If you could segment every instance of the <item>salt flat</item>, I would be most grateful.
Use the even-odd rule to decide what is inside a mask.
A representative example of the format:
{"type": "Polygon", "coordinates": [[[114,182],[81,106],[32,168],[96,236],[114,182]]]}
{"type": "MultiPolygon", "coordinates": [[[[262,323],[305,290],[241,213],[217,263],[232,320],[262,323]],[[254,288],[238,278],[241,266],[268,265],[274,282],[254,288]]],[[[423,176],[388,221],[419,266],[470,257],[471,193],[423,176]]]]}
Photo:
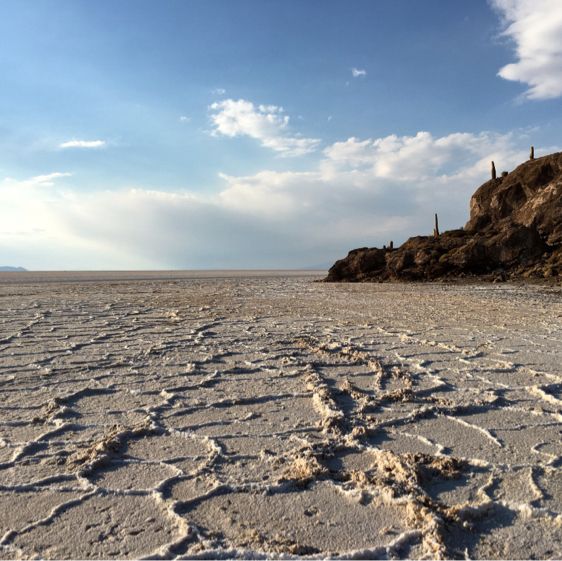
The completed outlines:
{"type": "Polygon", "coordinates": [[[0,558],[172,558],[289,557],[404,558],[560,558],[562,554],[562,289],[519,285],[372,284],[348,285],[313,283],[319,275],[299,273],[12,273],[0,275],[0,558]]]}

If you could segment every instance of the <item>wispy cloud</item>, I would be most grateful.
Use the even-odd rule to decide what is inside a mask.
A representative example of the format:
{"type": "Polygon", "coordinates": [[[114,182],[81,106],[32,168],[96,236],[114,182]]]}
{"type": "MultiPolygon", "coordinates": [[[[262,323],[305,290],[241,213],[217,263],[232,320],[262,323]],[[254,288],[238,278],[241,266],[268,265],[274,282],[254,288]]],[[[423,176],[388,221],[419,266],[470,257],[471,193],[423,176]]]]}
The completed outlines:
{"type": "Polygon", "coordinates": [[[562,95],[562,2],[558,0],[490,0],[492,5],[501,15],[505,28],[502,35],[514,41],[517,61],[506,65],[499,70],[498,75],[507,80],[522,82],[530,86],[524,95],[529,99],[538,100],[556,98],[562,95]]]}
{"type": "Polygon", "coordinates": [[[226,89],[222,88],[215,88],[210,92],[214,95],[222,96],[226,94],[226,89]]]}
{"type": "Polygon", "coordinates": [[[367,75],[367,73],[365,69],[360,69],[353,67],[351,70],[352,75],[354,78],[363,77],[367,75]]]}
{"type": "Polygon", "coordinates": [[[81,140],[74,139],[62,143],[58,146],[64,149],[73,148],[96,149],[105,147],[107,144],[105,140],[81,140]]]}
{"type": "Polygon", "coordinates": [[[183,115],[179,117],[179,121],[183,123],[189,123],[191,121],[191,117],[183,115]]]}
{"type": "Polygon", "coordinates": [[[68,172],[55,172],[36,176],[23,180],[18,180],[8,177],[3,180],[0,186],[11,187],[17,186],[18,187],[49,187],[54,185],[57,179],[72,176],[72,174],[68,172]]]}
{"type": "Polygon", "coordinates": [[[319,139],[303,137],[297,134],[292,134],[289,128],[289,118],[282,107],[274,105],[257,105],[247,100],[242,99],[236,100],[229,99],[213,103],[210,107],[211,113],[211,119],[214,126],[213,134],[231,137],[248,136],[257,140],[265,147],[269,148],[284,156],[300,156],[314,151],[320,143],[319,139]]]}
{"type": "Polygon", "coordinates": [[[30,180],[32,184],[42,186],[51,186],[54,184],[55,180],[64,177],[68,177],[72,176],[72,173],[66,172],[54,172],[49,174],[43,175],[39,175],[34,177],[30,180]]]}

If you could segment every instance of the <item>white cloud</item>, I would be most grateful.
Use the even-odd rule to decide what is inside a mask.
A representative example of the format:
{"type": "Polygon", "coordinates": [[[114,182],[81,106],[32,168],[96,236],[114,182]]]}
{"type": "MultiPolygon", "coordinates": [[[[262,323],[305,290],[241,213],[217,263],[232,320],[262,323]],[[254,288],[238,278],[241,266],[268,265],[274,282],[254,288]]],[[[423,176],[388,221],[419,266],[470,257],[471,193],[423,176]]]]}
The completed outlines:
{"type": "Polygon", "coordinates": [[[210,92],[214,95],[222,96],[226,94],[226,89],[222,88],[215,88],[210,92]]]}
{"type": "Polygon", "coordinates": [[[499,165],[512,165],[512,159],[504,156],[510,152],[513,141],[513,135],[500,135],[486,132],[478,134],[466,133],[455,133],[435,139],[429,132],[422,131],[413,136],[403,136],[391,135],[380,138],[361,141],[353,137],[343,142],[337,142],[324,150],[327,160],[323,163],[327,168],[368,170],[370,176],[381,179],[398,179],[402,181],[417,181],[432,177],[447,176],[455,166],[466,171],[469,164],[481,161],[489,166],[489,160],[496,159],[499,165]]]}
{"type": "Polygon", "coordinates": [[[279,172],[267,169],[250,176],[223,176],[223,189],[213,195],[136,189],[82,193],[79,189],[39,188],[59,178],[50,174],[23,181],[0,182],[0,254],[27,267],[137,268],[194,267],[299,267],[333,261],[354,247],[386,244],[391,239],[398,244],[411,234],[432,233],[434,211],[438,213],[443,228],[459,227],[467,220],[470,194],[489,176],[489,161],[494,159],[499,170],[509,170],[527,158],[529,140],[524,134],[458,133],[436,137],[426,131],[410,136],[390,136],[364,140],[352,138],[328,146],[318,164],[304,170],[279,172]],[[50,264],[40,261],[42,253],[50,257],[50,264]],[[17,256],[30,255],[29,259],[23,260],[17,256]]]}
{"type": "Polygon", "coordinates": [[[367,74],[366,70],[362,69],[359,69],[354,67],[354,68],[351,69],[352,76],[355,78],[362,77],[366,76],[367,74]]]}
{"type": "Polygon", "coordinates": [[[74,140],[67,141],[60,144],[59,147],[64,149],[69,148],[83,148],[90,149],[101,148],[106,146],[106,141],[102,140],[80,140],[72,139],[74,140]]]}
{"type": "Polygon", "coordinates": [[[179,117],[179,121],[183,123],[189,123],[191,121],[191,117],[186,116],[184,115],[183,115],[179,117]]]}
{"type": "Polygon", "coordinates": [[[527,98],[536,100],[554,98],[562,96],[562,0],[491,0],[492,6],[501,14],[505,28],[502,34],[514,41],[517,61],[501,68],[498,73],[503,79],[526,83],[529,87],[525,94],[527,98]]]}
{"type": "Polygon", "coordinates": [[[14,186],[27,188],[30,187],[50,187],[54,185],[56,180],[60,178],[73,176],[72,174],[67,172],[54,172],[48,174],[35,176],[25,180],[19,181],[12,178],[6,178],[0,183],[0,187],[12,187],[14,186]]]}
{"type": "Polygon", "coordinates": [[[236,100],[229,99],[214,103],[209,107],[212,112],[211,119],[214,126],[214,134],[231,137],[242,136],[248,136],[257,140],[265,147],[269,148],[284,156],[299,156],[315,151],[320,142],[318,139],[302,137],[291,133],[289,129],[289,116],[285,115],[284,108],[273,105],[262,105],[256,106],[252,102],[242,99],[236,100]]]}

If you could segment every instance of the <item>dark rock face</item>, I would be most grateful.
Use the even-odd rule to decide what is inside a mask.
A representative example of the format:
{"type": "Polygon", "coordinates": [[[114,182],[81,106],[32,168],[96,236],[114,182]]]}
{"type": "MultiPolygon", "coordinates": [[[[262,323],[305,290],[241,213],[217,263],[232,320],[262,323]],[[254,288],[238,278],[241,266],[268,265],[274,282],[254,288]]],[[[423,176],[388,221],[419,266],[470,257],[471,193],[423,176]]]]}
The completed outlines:
{"type": "Polygon", "coordinates": [[[473,195],[470,202],[470,218],[464,229],[448,231],[438,236],[419,236],[408,239],[403,245],[395,249],[360,248],[351,251],[346,258],[336,262],[329,271],[326,281],[346,281],[350,282],[400,280],[428,280],[474,276],[502,280],[521,277],[550,278],[562,279],[562,152],[525,162],[511,173],[484,183],[473,195]]]}

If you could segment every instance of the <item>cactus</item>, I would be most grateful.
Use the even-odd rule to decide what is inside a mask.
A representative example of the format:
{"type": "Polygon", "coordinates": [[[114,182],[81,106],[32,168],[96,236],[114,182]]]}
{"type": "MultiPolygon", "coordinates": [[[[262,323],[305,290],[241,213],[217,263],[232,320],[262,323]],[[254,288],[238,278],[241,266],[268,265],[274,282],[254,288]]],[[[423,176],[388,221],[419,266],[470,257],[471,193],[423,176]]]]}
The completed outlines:
{"type": "Polygon", "coordinates": [[[531,146],[530,150],[530,154],[529,158],[530,160],[534,160],[535,159],[534,150],[534,146],[531,146]]]}
{"type": "Polygon", "coordinates": [[[434,238],[439,238],[439,233],[438,216],[436,212],[435,215],[435,220],[434,233],[433,231],[434,238]]]}
{"type": "Polygon", "coordinates": [[[491,163],[491,176],[492,180],[495,180],[497,177],[495,165],[493,160],[491,163]]]}
{"type": "Polygon", "coordinates": [[[389,243],[389,250],[391,250],[391,252],[394,248],[393,242],[392,239],[389,243]]]}

